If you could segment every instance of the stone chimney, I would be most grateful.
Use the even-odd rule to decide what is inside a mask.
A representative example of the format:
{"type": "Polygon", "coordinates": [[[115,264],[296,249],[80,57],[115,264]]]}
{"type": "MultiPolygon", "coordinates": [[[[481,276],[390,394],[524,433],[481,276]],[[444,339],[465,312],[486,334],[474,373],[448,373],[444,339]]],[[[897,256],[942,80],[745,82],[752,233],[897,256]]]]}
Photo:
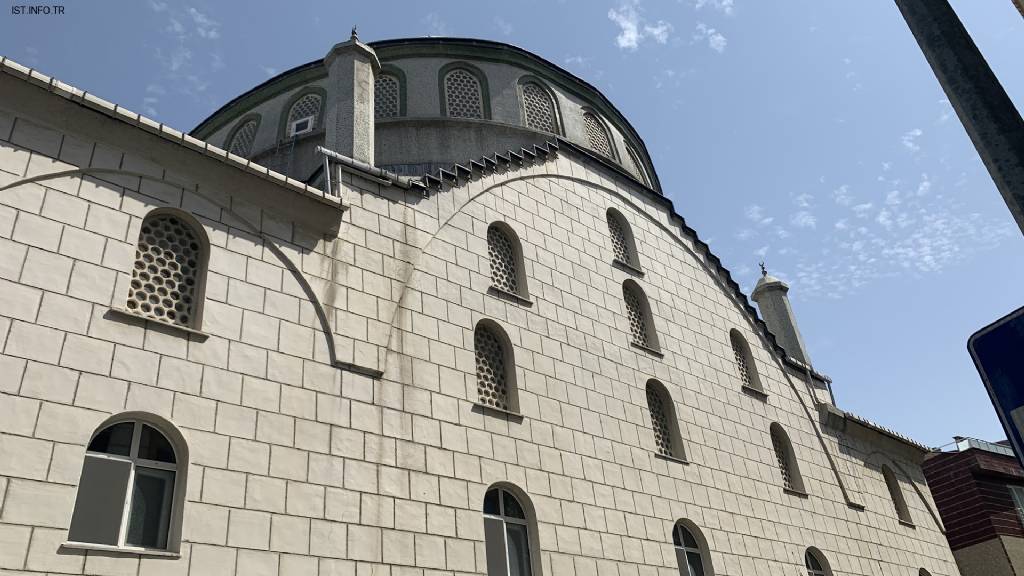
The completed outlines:
{"type": "Polygon", "coordinates": [[[375,125],[374,98],[375,78],[380,69],[380,63],[373,49],[358,40],[355,27],[348,41],[335,45],[325,57],[324,64],[328,73],[328,99],[325,112],[325,147],[341,154],[370,165],[374,165],[374,129],[375,125]]]}
{"type": "Polygon", "coordinates": [[[810,365],[810,359],[808,355],[787,295],[789,289],[788,285],[781,280],[768,274],[762,262],[762,277],[757,283],[751,295],[753,299],[758,305],[761,314],[769,329],[789,356],[805,364],[810,365]]]}

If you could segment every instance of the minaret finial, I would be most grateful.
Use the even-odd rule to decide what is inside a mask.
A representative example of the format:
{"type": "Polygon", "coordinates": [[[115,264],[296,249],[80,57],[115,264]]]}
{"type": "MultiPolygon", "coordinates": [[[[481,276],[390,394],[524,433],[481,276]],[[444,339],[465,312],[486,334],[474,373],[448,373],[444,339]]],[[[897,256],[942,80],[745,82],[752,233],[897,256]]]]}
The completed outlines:
{"type": "Polygon", "coordinates": [[[767,276],[767,272],[766,269],[765,264],[763,261],[759,263],[763,277],[767,276]]]}
{"type": "Polygon", "coordinates": [[[351,30],[351,40],[358,40],[357,25],[353,25],[352,29],[351,30]]]}

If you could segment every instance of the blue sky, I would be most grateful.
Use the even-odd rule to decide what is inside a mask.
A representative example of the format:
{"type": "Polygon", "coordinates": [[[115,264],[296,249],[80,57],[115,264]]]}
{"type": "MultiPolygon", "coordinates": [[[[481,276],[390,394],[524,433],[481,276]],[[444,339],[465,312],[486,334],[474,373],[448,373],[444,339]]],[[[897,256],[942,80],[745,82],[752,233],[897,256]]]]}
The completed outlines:
{"type": "MultiPolygon", "coordinates": [[[[255,0],[245,3],[99,0],[66,2],[64,16],[0,16],[0,54],[178,128],[189,129],[230,98],[286,69],[321,57],[357,23],[363,40],[428,35],[481,37],[517,44],[569,69],[602,90],[636,126],[652,154],[666,193],[750,293],[760,259],[791,284],[791,298],[815,367],[832,377],[839,405],[937,447],[957,434],[997,439],[1003,434],[964,346],[971,332],[1021,305],[1024,241],[892,1],[620,0],[490,3],[477,1],[284,3],[255,0]]],[[[954,0],[953,4],[1019,107],[1024,100],[1024,76],[1018,72],[1024,51],[1024,21],[1009,0],[954,0]]]]}

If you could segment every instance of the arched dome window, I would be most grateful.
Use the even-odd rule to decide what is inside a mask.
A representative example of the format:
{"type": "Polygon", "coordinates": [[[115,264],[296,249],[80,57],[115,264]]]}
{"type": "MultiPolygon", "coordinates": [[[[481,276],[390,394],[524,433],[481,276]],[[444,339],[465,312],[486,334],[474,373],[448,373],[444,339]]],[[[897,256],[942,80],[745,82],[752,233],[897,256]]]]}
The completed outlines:
{"type": "Polygon", "coordinates": [[[227,147],[228,152],[246,158],[251,154],[258,126],[258,120],[255,118],[251,118],[240,123],[233,132],[227,147]]]}
{"type": "Polygon", "coordinates": [[[643,183],[649,186],[650,182],[639,156],[633,146],[627,144],[626,146],[627,154],[630,160],[631,167],[628,169],[643,183]]]}
{"type": "Polygon", "coordinates": [[[589,148],[601,155],[611,159],[615,158],[609,134],[603,122],[591,111],[584,110],[582,114],[585,133],[589,148]]]}
{"type": "Polygon", "coordinates": [[[559,133],[557,116],[555,103],[551,94],[537,82],[531,80],[521,83],[521,94],[524,118],[527,127],[552,133],[559,133]]]}
{"type": "Polygon", "coordinates": [[[685,520],[678,520],[673,529],[673,542],[680,576],[712,576],[713,572],[706,543],[696,526],[685,520]]]}
{"type": "Polygon", "coordinates": [[[68,537],[69,541],[133,549],[178,550],[185,489],[184,475],[187,468],[187,449],[179,438],[177,446],[160,428],[168,426],[156,422],[156,417],[140,414],[114,420],[94,434],[86,450],[68,537]]]}
{"type": "Polygon", "coordinates": [[[735,359],[736,367],[742,385],[762,393],[763,389],[756,366],[749,345],[746,340],[736,328],[730,331],[730,340],[735,359]]]}
{"type": "Polygon", "coordinates": [[[483,506],[484,526],[487,572],[487,576],[533,576],[535,561],[534,533],[536,529],[530,508],[522,502],[510,489],[503,487],[493,487],[485,493],[483,506]]]}
{"type": "Polygon", "coordinates": [[[657,454],[666,457],[681,460],[685,458],[673,401],[667,389],[659,382],[653,379],[647,382],[646,395],[657,454]]]}
{"type": "Polygon", "coordinates": [[[380,73],[375,80],[375,93],[374,98],[375,114],[375,118],[379,119],[384,118],[394,118],[402,115],[401,104],[401,85],[399,77],[395,74],[389,73],[380,73]]]}
{"type": "Polygon", "coordinates": [[[490,225],[487,232],[488,252],[492,286],[499,291],[527,299],[526,280],[524,270],[521,246],[517,235],[507,224],[496,222],[490,225]]]}
{"type": "Polygon", "coordinates": [[[445,73],[443,82],[445,110],[447,116],[457,118],[484,118],[484,112],[483,93],[480,81],[476,74],[464,67],[456,67],[445,73]]]}
{"type": "Polygon", "coordinates": [[[149,319],[169,324],[199,329],[208,249],[205,233],[192,218],[181,212],[169,209],[158,209],[151,212],[144,218],[140,229],[129,292],[126,304],[128,310],[149,319]]]}
{"type": "Polygon", "coordinates": [[[509,412],[518,412],[518,406],[515,382],[514,360],[511,343],[502,329],[494,321],[482,320],[477,324],[474,334],[474,341],[478,396],[478,404],[509,412]]]}
{"type": "Polygon", "coordinates": [[[804,486],[792,444],[784,429],[777,423],[772,423],[770,427],[770,435],[776,460],[782,479],[784,489],[799,493],[805,493],[804,486]]]}
{"type": "Polygon", "coordinates": [[[291,137],[314,131],[318,125],[319,119],[321,112],[322,98],[320,94],[314,93],[310,93],[301,97],[293,104],[289,110],[287,121],[287,128],[286,137],[291,137]]]}
{"type": "Polygon", "coordinates": [[[632,345],[637,346],[643,349],[657,352],[659,348],[657,336],[654,327],[650,306],[647,298],[640,286],[634,280],[626,280],[623,284],[623,298],[625,303],[630,332],[630,340],[632,345]]]}
{"type": "Polygon", "coordinates": [[[825,557],[818,551],[812,548],[808,548],[805,553],[805,566],[808,576],[832,576],[831,570],[825,557]]]}
{"type": "Polygon", "coordinates": [[[891,468],[887,465],[882,465],[881,471],[889,493],[892,504],[899,520],[904,523],[908,524],[912,524],[911,516],[898,479],[891,468]]]}
{"type": "Polygon", "coordinates": [[[634,236],[630,225],[623,215],[617,209],[609,208],[606,213],[606,218],[613,249],[613,260],[627,265],[638,270],[640,265],[634,236]]]}

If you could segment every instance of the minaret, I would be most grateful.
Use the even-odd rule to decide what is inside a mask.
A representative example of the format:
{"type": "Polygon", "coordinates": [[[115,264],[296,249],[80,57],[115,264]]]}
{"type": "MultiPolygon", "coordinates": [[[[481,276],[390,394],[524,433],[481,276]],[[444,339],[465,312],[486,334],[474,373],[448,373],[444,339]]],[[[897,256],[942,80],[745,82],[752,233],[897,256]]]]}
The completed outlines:
{"type": "Polygon", "coordinates": [[[810,366],[810,359],[798,328],[792,308],[787,295],[789,287],[785,282],[768,274],[762,261],[761,265],[762,276],[757,283],[751,295],[758,305],[761,315],[780,346],[784,348],[788,356],[810,366]]]}
{"type": "Polygon", "coordinates": [[[373,49],[358,40],[357,29],[353,27],[350,39],[333,47],[323,60],[328,73],[328,100],[325,113],[325,147],[338,153],[370,165],[374,164],[374,90],[376,76],[380,69],[380,63],[373,49]]]}

